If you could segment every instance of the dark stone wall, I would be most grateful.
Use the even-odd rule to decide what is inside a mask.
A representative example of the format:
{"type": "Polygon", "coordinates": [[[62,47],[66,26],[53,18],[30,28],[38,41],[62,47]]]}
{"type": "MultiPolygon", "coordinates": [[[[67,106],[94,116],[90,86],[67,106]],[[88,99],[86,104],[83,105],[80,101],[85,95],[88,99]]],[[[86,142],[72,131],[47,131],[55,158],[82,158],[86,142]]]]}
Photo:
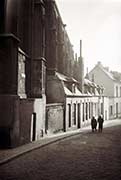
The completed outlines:
{"type": "Polygon", "coordinates": [[[15,0],[6,0],[5,9],[5,33],[11,33],[15,35],[16,37],[17,35],[17,1],[15,0]]]}
{"type": "Polygon", "coordinates": [[[56,13],[54,7],[54,2],[52,1],[47,1],[45,4],[46,20],[46,53],[47,65],[47,69],[57,69],[57,43],[56,45],[57,41],[57,20],[56,13]]]}
{"type": "Polygon", "coordinates": [[[14,95],[0,95],[0,147],[14,147],[18,145],[19,143],[19,97],[14,95]]]}
{"type": "Polygon", "coordinates": [[[72,76],[73,74],[73,66],[74,56],[73,47],[71,43],[65,28],[65,25],[62,20],[56,4],[54,1],[47,1],[45,5],[46,15],[46,53],[47,65],[47,69],[56,70],[59,72],[68,76],[72,76]]]}
{"type": "MultiPolygon", "coordinates": [[[[0,124],[0,142],[1,145],[4,141],[4,145],[11,147],[17,146],[17,144],[22,144],[30,141],[31,116],[33,112],[33,101],[29,100],[28,101],[28,97],[38,98],[42,99],[42,96],[45,92],[45,64],[44,53],[45,55],[45,42],[44,9],[44,5],[42,1],[32,0],[22,0],[18,1],[14,0],[7,0],[5,1],[1,0],[0,5],[0,21],[1,24],[0,29],[0,115],[1,119],[0,124]],[[27,93],[27,99],[20,99],[18,95],[18,47],[20,47],[26,57],[25,64],[26,89],[23,91],[27,93]],[[18,98],[18,101],[13,98],[14,96],[18,98]]],[[[44,114],[46,112],[41,112],[44,114]]]]}
{"type": "Polygon", "coordinates": [[[1,67],[0,68],[0,77],[1,75],[0,82],[0,93],[3,94],[17,94],[17,75],[18,61],[17,63],[18,55],[18,41],[15,36],[11,35],[0,35],[0,63],[1,67]]]}
{"type": "Polygon", "coordinates": [[[4,32],[5,28],[5,10],[4,12],[5,8],[5,0],[1,0],[0,3],[0,34],[4,32]]]}
{"type": "Polygon", "coordinates": [[[19,47],[30,57],[31,57],[32,51],[32,11],[33,5],[32,0],[20,0],[22,1],[17,1],[18,5],[17,3],[17,35],[20,40],[19,47]]]}

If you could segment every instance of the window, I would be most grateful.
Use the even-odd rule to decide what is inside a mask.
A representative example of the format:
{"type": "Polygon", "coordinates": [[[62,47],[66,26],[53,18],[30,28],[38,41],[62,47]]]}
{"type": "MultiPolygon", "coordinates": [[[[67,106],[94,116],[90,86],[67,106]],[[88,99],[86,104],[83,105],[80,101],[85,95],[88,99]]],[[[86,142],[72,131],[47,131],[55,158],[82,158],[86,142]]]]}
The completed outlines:
{"type": "Polygon", "coordinates": [[[116,117],[118,117],[118,103],[116,103],[116,117]]]}
{"type": "Polygon", "coordinates": [[[80,113],[81,111],[80,110],[81,106],[79,102],[78,104],[78,128],[80,128],[80,113]]]}
{"type": "Polygon", "coordinates": [[[23,51],[19,48],[18,51],[18,94],[19,94],[21,98],[25,98],[26,96],[26,91],[25,88],[26,90],[25,85],[26,81],[25,68],[25,62],[26,58],[23,51]]]}
{"type": "Polygon", "coordinates": [[[88,103],[86,103],[86,120],[88,120],[88,103]]]}
{"type": "Polygon", "coordinates": [[[71,104],[68,104],[68,117],[69,127],[71,127],[71,104]]]}
{"type": "Polygon", "coordinates": [[[118,86],[116,86],[116,97],[118,97],[118,86]]]}
{"type": "Polygon", "coordinates": [[[103,116],[103,103],[101,103],[101,113],[103,116]]]}
{"type": "Polygon", "coordinates": [[[76,104],[74,104],[74,125],[76,125],[76,104]]]}
{"type": "Polygon", "coordinates": [[[93,115],[93,102],[91,102],[91,118],[93,115]]]}
{"type": "Polygon", "coordinates": [[[89,118],[91,118],[91,103],[89,101],[89,118]]]}
{"type": "Polygon", "coordinates": [[[82,103],[83,111],[83,123],[85,119],[84,114],[85,113],[84,108],[84,103],[82,103]]]}
{"type": "Polygon", "coordinates": [[[113,113],[113,106],[111,104],[110,109],[110,115],[114,114],[113,113]]]}

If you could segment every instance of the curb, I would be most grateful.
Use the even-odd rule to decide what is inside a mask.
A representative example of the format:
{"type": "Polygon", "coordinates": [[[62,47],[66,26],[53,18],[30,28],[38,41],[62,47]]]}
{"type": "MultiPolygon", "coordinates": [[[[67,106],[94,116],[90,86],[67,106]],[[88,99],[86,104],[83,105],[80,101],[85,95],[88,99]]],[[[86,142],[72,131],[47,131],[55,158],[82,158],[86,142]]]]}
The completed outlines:
{"type": "MultiPolygon", "coordinates": [[[[0,160],[0,165],[2,165],[11,161],[14,159],[23,155],[34,150],[44,147],[48,145],[56,142],[70,137],[75,136],[81,133],[86,133],[90,131],[91,131],[90,126],[89,126],[87,127],[85,128],[87,129],[83,129],[83,128],[77,131],[70,132],[70,134],[64,134],[58,135],[54,137],[54,136],[46,138],[47,139],[43,139],[43,142],[40,140],[36,142],[31,143],[18,147],[18,152],[15,152],[15,155],[14,153],[8,157],[4,157],[6,158],[2,160],[0,160]]],[[[116,124],[112,124],[112,122],[108,123],[110,124],[105,124],[104,128],[106,128],[114,126],[121,125],[121,123],[116,124]]]]}
{"type": "Polygon", "coordinates": [[[84,131],[76,132],[71,134],[67,134],[57,137],[52,138],[52,139],[50,138],[46,139],[50,141],[44,142],[42,143],[44,144],[37,144],[36,142],[34,143],[30,143],[33,144],[33,145],[33,146],[29,148],[24,150],[12,155],[9,156],[11,157],[8,157],[2,160],[0,160],[0,165],[2,165],[11,161],[14,159],[23,155],[34,150],[44,147],[48,145],[56,142],[70,137],[73,136],[77,135],[81,133],[85,133],[86,132],[90,130],[86,130],[84,131]],[[34,145],[35,144],[35,147],[34,145]]]}

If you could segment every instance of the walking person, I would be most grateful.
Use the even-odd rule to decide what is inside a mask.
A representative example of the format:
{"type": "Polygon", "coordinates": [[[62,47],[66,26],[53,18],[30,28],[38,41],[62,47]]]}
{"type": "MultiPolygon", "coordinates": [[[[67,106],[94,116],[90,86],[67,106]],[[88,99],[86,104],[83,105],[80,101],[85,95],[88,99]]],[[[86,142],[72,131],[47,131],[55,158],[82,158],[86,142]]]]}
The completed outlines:
{"type": "Polygon", "coordinates": [[[91,124],[92,132],[97,131],[97,122],[94,116],[93,116],[91,120],[91,124]]]}
{"type": "Polygon", "coordinates": [[[101,132],[102,132],[103,128],[103,124],[104,120],[103,117],[99,116],[98,119],[98,131],[101,132]]]}

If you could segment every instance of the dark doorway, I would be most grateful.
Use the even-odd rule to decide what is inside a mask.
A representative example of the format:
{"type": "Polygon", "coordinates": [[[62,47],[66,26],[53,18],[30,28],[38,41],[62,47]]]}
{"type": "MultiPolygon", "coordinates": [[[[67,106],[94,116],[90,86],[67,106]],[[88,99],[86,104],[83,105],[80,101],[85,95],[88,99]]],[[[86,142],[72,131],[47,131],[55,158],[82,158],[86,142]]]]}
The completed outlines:
{"type": "Polygon", "coordinates": [[[83,111],[83,123],[85,120],[85,114],[84,116],[85,112],[84,107],[84,103],[82,103],[83,111]]]}
{"type": "Polygon", "coordinates": [[[31,127],[31,141],[35,141],[36,139],[36,113],[34,113],[32,114],[31,127]]]}
{"type": "Polygon", "coordinates": [[[81,106],[79,102],[78,107],[78,128],[82,127],[81,126],[80,119],[81,121],[80,115],[80,111],[81,113],[80,108],[81,106]]]}
{"type": "Polygon", "coordinates": [[[69,127],[71,127],[71,104],[68,104],[68,117],[69,127]]]}
{"type": "Polygon", "coordinates": [[[116,103],[116,119],[118,116],[118,103],[116,103]]]}
{"type": "Polygon", "coordinates": [[[0,148],[9,148],[11,144],[10,137],[10,128],[1,127],[0,130],[0,148]]]}

